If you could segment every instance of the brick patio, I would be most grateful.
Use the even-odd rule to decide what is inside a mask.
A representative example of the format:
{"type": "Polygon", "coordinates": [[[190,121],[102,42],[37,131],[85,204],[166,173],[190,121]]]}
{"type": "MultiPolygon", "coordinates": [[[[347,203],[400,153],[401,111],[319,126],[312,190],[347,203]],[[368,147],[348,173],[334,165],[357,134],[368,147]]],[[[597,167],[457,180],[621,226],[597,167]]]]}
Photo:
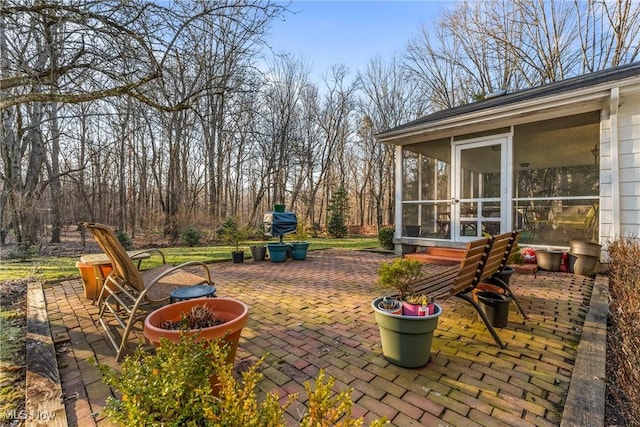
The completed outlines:
{"type": "MultiPolygon", "coordinates": [[[[585,317],[589,306],[595,279],[571,274],[539,272],[536,276],[514,274],[511,286],[531,319],[525,322],[512,305],[508,327],[497,330],[507,349],[498,348],[471,306],[462,300],[450,298],[440,302],[443,312],[433,342],[431,363],[421,369],[404,369],[390,364],[381,356],[380,339],[369,302],[378,295],[376,270],[380,262],[391,259],[391,255],[363,251],[325,250],[309,252],[307,260],[279,263],[246,261],[242,264],[224,263],[211,264],[211,269],[219,296],[238,298],[250,306],[250,320],[242,335],[236,365],[248,364],[269,353],[263,369],[265,379],[258,385],[263,392],[275,391],[282,395],[297,392],[304,396],[304,382],[314,378],[321,368],[336,378],[337,388],[353,388],[354,414],[369,419],[385,416],[396,426],[497,426],[560,425],[585,317]]],[[[99,412],[112,391],[103,384],[99,373],[88,361],[92,358],[115,367],[114,354],[97,324],[97,307],[83,297],[81,281],[75,280],[43,286],[51,332],[56,349],[68,423],[72,426],[111,425],[99,412]]],[[[297,402],[287,411],[292,425],[304,402],[297,402]]]]}

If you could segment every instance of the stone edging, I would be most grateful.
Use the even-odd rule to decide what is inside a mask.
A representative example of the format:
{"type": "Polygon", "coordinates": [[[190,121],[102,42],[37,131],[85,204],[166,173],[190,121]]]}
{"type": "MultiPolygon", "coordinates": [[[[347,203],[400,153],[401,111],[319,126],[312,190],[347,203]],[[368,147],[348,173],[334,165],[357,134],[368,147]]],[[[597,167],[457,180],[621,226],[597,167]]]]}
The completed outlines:
{"type": "Polygon", "coordinates": [[[27,318],[26,361],[27,369],[26,380],[25,425],[29,427],[43,426],[58,427],[67,427],[68,423],[62,396],[62,390],[55,349],[53,344],[44,294],[41,282],[28,283],[27,296],[27,318]]]}
{"type": "Polygon", "coordinates": [[[565,427],[604,427],[605,416],[607,324],[609,303],[608,278],[599,274],[595,281],[592,293],[588,312],[585,319],[569,389],[560,426],[565,427]]]}

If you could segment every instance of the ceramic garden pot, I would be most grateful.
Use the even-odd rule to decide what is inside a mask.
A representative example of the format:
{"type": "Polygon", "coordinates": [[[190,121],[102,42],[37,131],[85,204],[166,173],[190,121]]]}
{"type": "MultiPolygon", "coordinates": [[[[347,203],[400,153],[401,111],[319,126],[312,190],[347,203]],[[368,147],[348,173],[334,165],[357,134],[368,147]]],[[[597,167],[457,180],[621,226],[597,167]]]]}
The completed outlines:
{"type": "Polygon", "coordinates": [[[537,264],[540,269],[555,272],[560,271],[560,267],[562,258],[562,251],[551,251],[537,250],[536,255],[537,264]]]}
{"type": "Polygon", "coordinates": [[[439,317],[442,313],[442,309],[438,304],[434,304],[436,314],[424,316],[407,316],[390,314],[378,308],[378,304],[382,301],[383,296],[372,300],[372,307],[374,311],[375,319],[379,327],[383,356],[392,363],[402,367],[415,368],[426,365],[430,361],[433,333],[437,327],[439,317]]]}
{"type": "Polygon", "coordinates": [[[291,256],[293,260],[305,260],[306,258],[309,242],[292,242],[288,245],[290,245],[292,252],[291,256]]]}
{"type": "Polygon", "coordinates": [[[241,333],[248,320],[248,306],[240,301],[229,298],[197,298],[166,305],[155,310],[145,318],[143,335],[155,346],[160,345],[160,338],[164,337],[173,342],[178,342],[183,331],[163,329],[158,326],[166,320],[178,320],[195,306],[206,306],[214,312],[217,318],[224,321],[222,324],[205,328],[186,331],[189,335],[198,334],[198,341],[222,338],[229,343],[229,352],[227,358],[227,363],[233,363],[241,333]]]}
{"type": "Polygon", "coordinates": [[[390,314],[401,315],[403,311],[403,306],[401,301],[396,299],[391,299],[387,303],[386,308],[384,304],[384,297],[378,304],[379,309],[386,312],[390,314]]]}
{"type": "Polygon", "coordinates": [[[570,243],[571,253],[575,255],[585,255],[600,258],[602,245],[594,243],[585,241],[572,240],[570,243]]]}
{"type": "Polygon", "coordinates": [[[282,243],[268,243],[267,246],[268,251],[271,262],[284,262],[286,259],[287,252],[289,245],[282,243]]]}

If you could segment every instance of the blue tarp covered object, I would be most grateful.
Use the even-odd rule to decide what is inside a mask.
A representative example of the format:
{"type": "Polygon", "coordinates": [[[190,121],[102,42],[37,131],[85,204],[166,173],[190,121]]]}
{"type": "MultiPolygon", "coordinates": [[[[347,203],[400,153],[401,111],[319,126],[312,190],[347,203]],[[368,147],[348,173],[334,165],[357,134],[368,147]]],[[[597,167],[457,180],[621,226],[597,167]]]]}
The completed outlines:
{"type": "Polygon", "coordinates": [[[296,232],[297,224],[297,219],[295,213],[291,212],[274,212],[265,213],[264,219],[265,229],[265,233],[272,236],[282,236],[291,233],[296,232]]]}

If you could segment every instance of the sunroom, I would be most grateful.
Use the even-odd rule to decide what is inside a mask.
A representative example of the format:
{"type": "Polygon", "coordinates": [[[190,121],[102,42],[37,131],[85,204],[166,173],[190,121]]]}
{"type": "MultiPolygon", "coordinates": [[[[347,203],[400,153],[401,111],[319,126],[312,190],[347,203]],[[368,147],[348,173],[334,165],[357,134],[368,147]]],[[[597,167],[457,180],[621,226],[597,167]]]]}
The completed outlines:
{"type": "Polygon", "coordinates": [[[536,247],[565,248],[573,239],[602,243],[619,235],[636,233],[640,224],[637,186],[640,181],[637,164],[640,148],[640,64],[631,64],[532,89],[490,97],[483,101],[435,113],[378,135],[378,141],[396,146],[396,189],[395,240],[397,252],[411,252],[420,246],[460,246],[482,235],[521,229],[520,244],[536,247]]]}

